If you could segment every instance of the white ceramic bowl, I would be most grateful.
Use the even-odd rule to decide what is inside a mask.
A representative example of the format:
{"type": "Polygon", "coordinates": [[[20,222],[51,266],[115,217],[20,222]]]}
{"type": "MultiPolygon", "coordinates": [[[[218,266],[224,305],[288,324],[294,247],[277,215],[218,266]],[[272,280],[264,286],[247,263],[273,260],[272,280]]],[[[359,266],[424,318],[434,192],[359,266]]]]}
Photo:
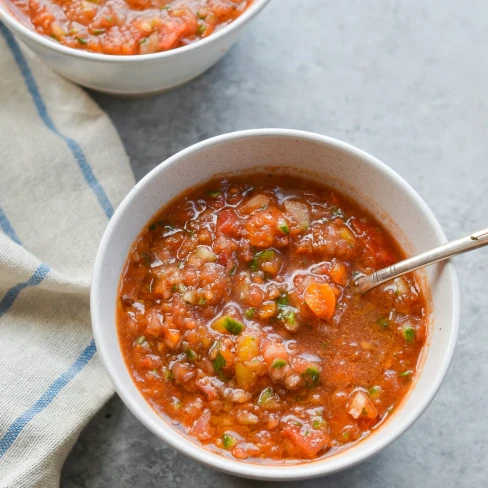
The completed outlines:
{"type": "Polygon", "coordinates": [[[13,16],[0,0],[0,19],[13,32],[15,36],[32,50],[52,69],[67,79],[76,83],[95,90],[120,95],[144,95],[165,91],[187,82],[200,75],[222,58],[237,40],[243,29],[265,6],[270,0],[257,0],[236,20],[219,31],[204,39],[187,46],[164,52],[142,55],[119,56],[94,53],[69,48],[35,32],[25,26],[13,16]]]}
{"type": "Polygon", "coordinates": [[[385,424],[363,441],[336,455],[311,462],[289,465],[254,464],[227,458],[209,451],[185,437],[158,416],[138,391],[127,370],[119,347],[115,323],[116,298],[119,279],[131,245],[142,228],[161,206],[187,188],[205,181],[216,173],[233,173],[261,166],[274,166],[305,177],[309,172],[326,184],[347,194],[376,215],[385,225],[408,253],[418,253],[445,242],[445,235],[433,214],[417,193],[399,176],[386,165],[362,151],[340,141],[312,133],[279,129],[263,129],[232,133],[206,140],[180,152],[159,165],[137,184],[120,205],[109,224],[102,239],[96,260],[91,293],[91,311],[94,334],[99,354],[120,397],[141,422],[160,438],[179,451],[207,465],[231,474],[252,478],[274,480],[304,479],[332,473],[356,464],[378,452],[408,429],[426,408],[434,397],[448,369],[457,337],[459,317],[459,294],[456,270],[451,262],[430,267],[421,276],[431,289],[432,315],[430,338],[421,373],[409,396],[385,424]]]}

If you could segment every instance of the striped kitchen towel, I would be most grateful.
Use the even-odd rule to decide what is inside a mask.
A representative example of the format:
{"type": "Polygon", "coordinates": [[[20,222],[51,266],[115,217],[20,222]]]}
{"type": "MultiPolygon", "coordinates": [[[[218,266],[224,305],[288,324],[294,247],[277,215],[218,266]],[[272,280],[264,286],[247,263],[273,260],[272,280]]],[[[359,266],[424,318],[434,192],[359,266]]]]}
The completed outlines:
{"type": "Polygon", "coordinates": [[[112,393],[113,389],[101,366],[92,337],[89,313],[89,289],[91,270],[100,238],[115,208],[134,183],[127,156],[116,132],[108,118],[83,90],[60,78],[21,48],[6,28],[0,22],[0,487],[58,487],[62,465],[81,430],[112,393]]]}

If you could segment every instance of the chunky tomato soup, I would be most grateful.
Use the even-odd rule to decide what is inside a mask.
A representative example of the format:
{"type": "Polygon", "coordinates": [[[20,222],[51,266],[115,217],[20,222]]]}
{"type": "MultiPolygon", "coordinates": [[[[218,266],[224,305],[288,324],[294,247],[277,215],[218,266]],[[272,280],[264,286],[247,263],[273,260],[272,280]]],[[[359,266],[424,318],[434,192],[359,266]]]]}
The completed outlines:
{"type": "Polygon", "coordinates": [[[70,47],[98,53],[121,55],[148,54],[180,47],[204,38],[233,21],[243,13],[253,0],[5,0],[15,15],[41,34],[49,36],[57,42],[70,47]]]}
{"type": "Polygon", "coordinates": [[[398,279],[360,296],[353,277],[390,265],[401,258],[396,245],[383,228],[351,200],[309,181],[281,176],[259,175],[252,177],[214,180],[177,198],[155,216],[133,244],[120,284],[117,316],[120,344],[128,367],[138,389],[156,411],[202,444],[238,459],[277,461],[311,459],[337,452],[370,434],[398,407],[417,373],[420,355],[426,339],[427,316],[425,300],[414,275],[398,279]]]}

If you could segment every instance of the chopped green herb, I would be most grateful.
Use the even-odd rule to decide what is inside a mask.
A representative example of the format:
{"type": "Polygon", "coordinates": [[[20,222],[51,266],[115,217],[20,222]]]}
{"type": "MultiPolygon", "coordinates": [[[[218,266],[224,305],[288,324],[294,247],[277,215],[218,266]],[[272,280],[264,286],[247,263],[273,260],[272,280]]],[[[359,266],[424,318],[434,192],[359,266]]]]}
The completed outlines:
{"type": "Polygon", "coordinates": [[[222,438],[223,446],[226,449],[230,449],[236,446],[237,442],[236,438],[233,436],[229,434],[223,434],[222,438]]]}
{"type": "Polygon", "coordinates": [[[347,441],[349,438],[350,434],[349,432],[345,432],[342,434],[345,440],[347,441]]]}
{"type": "Polygon", "coordinates": [[[378,397],[381,391],[381,388],[378,386],[373,386],[368,389],[368,392],[371,398],[373,398],[373,399],[378,397]]]}
{"type": "Polygon", "coordinates": [[[258,404],[261,405],[265,404],[273,395],[273,389],[270,387],[266,387],[260,394],[258,400],[258,404]]]}
{"type": "Polygon", "coordinates": [[[231,334],[236,335],[240,334],[245,327],[242,323],[232,317],[228,315],[224,315],[219,317],[212,322],[211,327],[218,332],[221,333],[229,332],[231,334]]]}
{"type": "Polygon", "coordinates": [[[415,331],[411,325],[407,324],[406,323],[403,327],[402,332],[404,338],[407,343],[410,343],[414,342],[415,338],[415,331]]]}
{"type": "Polygon", "coordinates": [[[307,387],[312,388],[318,385],[320,380],[320,374],[317,368],[313,367],[311,367],[306,369],[305,373],[302,374],[302,376],[305,381],[307,387]]]}
{"type": "Polygon", "coordinates": [[[230,333],[234,335],[239,335],[242,331],[244,329],[244,325],[231,317],[226,317],[223,323],[224,328],[230,333]]]}
{"type": "Polygon", "coordinates": [[[295,420],[294,425],[298,427],[302,427],[303,424],[301,422],[297,421],[296,422],[295,420]]]}
{"type": "Polygon", "coordinates": [[[276,254],[274,250],[270,249],[256,253],[255,258],[260,262],[258,263],[267,261],[274,258],[276,254]]]}
{"type": "Polygon", "coordinates": [[[272,368],[282,368],[288,365],[287,361],[286,361],[282,359],[278,358],[274,360],[272,364],[272,368]]]}
{"type": "Polygon", "coordinates": [[[186,348],[185,351],[184,351],[187,357],[190,361],[195,359],[196,358],[196,354],[192,349],[188,348],[186,348]]]}
{"type": "Polygon", "coordinates": [[[470,236],[470,239],[476,241],[480,240],[477,238],[479,237],[474,236],[470,236]]]}
{"type": "Polygon", "coordinates": [[[225,359],[219,351],[214,361],[213,362],[213,366],[216,373],[223,379],[223,375],[222,368],[226,367],[226,363],[225,359]]]}
{"type": "Polygon", "coordinates": [[[413,371],[412,370],[408,370],[398,374],[398,376],[403,377],[408,377],[412,375],[413,373],[413,371]]]}
{"type": "Polygon", "coordinates": [[[137,344],[142,345],[146,340],[145,336],[140,336],[136,341],[137,344]]]}
{"type": "Polygon", "coordinates": [[[84,38],[77,37],[76,39],[77,39],[80,44],[86,45],[88,41],[84,38]]]}
{"type": "Polygon", "coordinates": [[[234,264],[230,270],[229,273],[229,275],[233,276],[237,268],[237,264],[234,264]]]}
{"type": "Polygon", "coordinates": [[[284,233],[282,234],[288,235],[290,233],[288,225],[287,226],[286,222],[280,222],[278,228],[284,233]]]}
{"type": "Polygon", "coordinates": [[[156,223],[155,225],[154,223],[150,225],[149,228],[150,231],[154,231],[156,228],[156,223]]]}
{"type": "Polygon", "coordinates": [[[332,219],[339,218],[344,218],[344,215],[343,210],[337,207],[334,207],[332,208],[333,212],[331,216],[332,219]]]}
{"type": "Polygon", "coordinates": [[[250,267],[253,272],[256,272],[258,269],[258,264],[256,258],[252,259],[250,263],[250,267]]]}
{"type": "Polygon", "coordinates": [[[183,262],[179,262],[176,266],[180,269],[182,269],[184,267],[184,263],[183,262]]]}
{"type": "Polygon", "coordinates": [[[203,306],[205,306],[207,302],[205,298],[203,297],[198,301],[198,305],[203,306]]]}
{"type": "Polygon", "coordinates": [[[325,421],[322,417],[321,414],[320,416],[314,417],[311,424],[314,429],[319,429],[323,428],[327,425],[325,421]]]}
{"type": "Polygon", "coordinates": [[[212,198],[216,198],[220,196],[222,194],[221,191],[208,191],[207,194],[209,196],[212,198]]]}
{"type": "Polygon", "coordinates": [[[171,370],[165,367],[163,367],[163,378],[164,378],[166,382],[172,381],[174,378],[174,376],[171,370]]]}
{"type": "Polygon", "coordinates": [[[191,239],[192,238],[195,236],[195,231],[191,230],[187,231],[191,239]]]}
{"type": "Polygon", "coordinates": [[[380,317],[376,322],[377,325],[384,329],[386,329],[388,326],[389,322],[388,318],[384,317],[380,317]]]}
{"type": "Polygon", "coordinates": [[[201,19],[203,20],[207,18],[207,15],[205,14],[199,13],[201,12],[197,12],[197,16],[201,19]]]}
{"type": "Polygon", "coordinates": [[[171,5],[167,5],[165,6],[160,8],[160,10],[169,10],[171,9],[171,5]]]}
{"type": "Polygon", "coordinates": [[[283,313],[283,317],[288,324],[289,325],[293,328],[296,324],[296,315],[294,310],[287,310],[287,311],[283,313]]]}
{"type": "Polygon", "coordinates": [[[106,19],[106,20],[111,23],[113,22],[113,18],[110,16],[108,16],[104,18],[106,19]]]}
{"type": "Polygon", "coordinates": [[[289,298],[287,293],[283,291],[277,299],[278,306],[283,307],[289,304],[289,298]]]}
{"type": "Polygon", "coordinates": [[[244,314],[247,319],[251,319],[254,315],[255,311],[255,308],[250,308],[246,310],[244,314]]]}
{"type": "Polygon", "coordinates": [[[55,40],[55,41],[59,42],[57,38],[54,34],[52,34],[49,36],[55,40]]]}
{"type": "Polygon", "coordinates": [[[93,34],[98,36],[99,35],[104,34],[106,31],[106,29],[101,29],[95,28],[93,29],[92,30],[93,34]]]}
{"type": "Polygon", "coordinates": [[[172,292],[176,292],[178,290],[178,286],[175,284],[173,284],[171,288],[172,292]]]}

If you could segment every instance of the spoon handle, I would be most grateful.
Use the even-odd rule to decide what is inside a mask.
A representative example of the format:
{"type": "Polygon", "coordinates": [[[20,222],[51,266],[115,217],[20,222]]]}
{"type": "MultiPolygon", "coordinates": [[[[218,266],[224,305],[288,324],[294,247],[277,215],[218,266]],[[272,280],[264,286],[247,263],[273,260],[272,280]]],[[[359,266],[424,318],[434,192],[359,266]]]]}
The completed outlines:
{"type": "Polygon", "coordinates": [[[413,257],[404,260],[390,266],[368,275],[361,276],[356,279],[356,283],[361,293],[364,293],[375,287],[400,276],[459,254],[479,248],[488,245],[488,227],[435,248],[413,257]]]}

